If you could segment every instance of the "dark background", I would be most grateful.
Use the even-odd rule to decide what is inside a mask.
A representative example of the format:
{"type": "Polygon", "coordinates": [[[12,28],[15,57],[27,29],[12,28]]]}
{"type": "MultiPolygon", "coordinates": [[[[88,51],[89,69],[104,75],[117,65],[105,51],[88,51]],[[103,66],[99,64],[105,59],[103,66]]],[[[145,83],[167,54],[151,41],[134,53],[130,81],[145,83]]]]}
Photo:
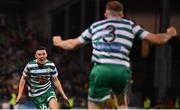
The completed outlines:
{"type": "MultiPolygon", "coordinates": [[[[79,50],[71,51],[67,51],[57,48],[52,45],[51,39],[53,35],[62,35],[63,39],[74,38],[79,36],[81,32],[89,26],[95,21],[104,19],[104,13],[105,5],[108,0],[0,0],[0,12],[1,24],[0,28],[1,34],[0,50],[2,54],[0,58],[2,59],[0,71],[2,75],[1,82],[2,89],[0,95],[1,96],[0,101],[4,100],[4,91],[10,94],[17,91],[17,85],[19,80],[19,76],[13,85],[9,82],[18,74],[20,76],[23,69],[28,60],[33,59],[33,50],[39,45],[44,45],[48,48],[49,58],[55,61],[60,73],[59,77],[61,80],[63,86],[69,97],[76,96],[76,102],[75,107],[87,107],[88,76],[91,66],[90,59],[91,61],[91,46],[90,44],[79,50]],[[10,86],[11,89],[7,89],[7,85],[10,86]]],[[[180,53],[179,49],[180,45],[180,40],[177,38],[173,38],[165,45],[171,48],[169,60],[168,65],[172,66],[170,70],[167,74],[161,73],[156,74],[157,68],[161,68],[161,65],[157,65],[156,58],[159,57],[163,59],[164,55],[158,53],[158,46],[147,43],[148,49],[144,49],[143,41],[136,39],[134,41],[134,45],[130,55],[131,61],[131,67],[133,75],[133,83],[130,89],[130,106],[142,107],[143,100],[146,95],[152,99],[152,107],[155,107],[159,100],[166,106],[169,98],[175,102],[176,97],[179,96],[180,90],[180,83],[179,76],[180,71],[179,67],[180,63],[180,53]],[[144,57],[142,52],[149,52],[144,57]],[[161,76],[164,78],[161,83],[161,76]],[[163,95],[160,95],[162,90],[163,95]]],[[[161,18],[163,0],[121,0],[125,7],[124,11],[126,19],[130,19],[135,21],[149,31],[158,33],[161,26],[160,21],[166,18],[161,18]]],[[[179,8],[180,0],[169,0],[168,7],[164,7],[169,10],[168,13],[169,22],[167,23],[176,27],[178,32],[180,29],[180,13],[179,15],[180,7],[179,8]]],[[[168,54],[170,52],[165,50],[164,54],[168,54]]]]}

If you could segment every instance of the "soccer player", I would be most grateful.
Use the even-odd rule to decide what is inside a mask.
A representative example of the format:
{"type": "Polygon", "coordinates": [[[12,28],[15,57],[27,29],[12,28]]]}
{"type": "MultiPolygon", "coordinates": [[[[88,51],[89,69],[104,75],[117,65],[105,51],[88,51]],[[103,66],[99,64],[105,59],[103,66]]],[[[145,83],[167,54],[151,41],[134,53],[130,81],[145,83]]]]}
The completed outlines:
{"type": "Polygon", "coordinates": [[[21,79],[20,78],[18,97],[17,95],[16,103],[18,103],[22,95],[24,87],[26,81],[27,79],[28,87],[28,94],[31,98],[35,106],[39,109],[47,109],[48,107],[51,109],[58,109],[59,107],[56,96],[55,92],[51,84],[51,79],[63,98],[67,103],[68,105],[68,99],[64,92],[60,82],[57,76],[58,76],[58,72],[53,62],[47,59],[47,52],[45,47],[38,47],[35,53],[35,58],[37,59],[27,62],[29,63],[25,66],[21,79]]]}
{"type": "Polygon", "coordinates": [[[63,49],[70,50],[77,48],[87,43],[91,42],[93,47],[92,54],[92,61],[94,65],[91,71],[89,81],[88,108],[92,109],[101,108],[110,97],[111,90],[112,91],[116,107],[119,108],[127,108],[127,97],[126,93],[127,91],[127,87],[131,79],[130,64],[129,54],[133,44],[133,39],[136,37],[143,39],[155,44],[161,44],[165,43],[174,36],[176,36],[176,29],[173,27],[168,28],[167,31],[168,32],[155,34],[147,31],[133,21],[123,18],[123,6],[120,2],[116,1],[109,1],[106,6],[106,9],[104,15],[106,19],[104,20],[98,21],[94,23],[82,33],[79,37],[72,39],[62,40],[60,36],[53,36],[53,44],[63,49]]]}

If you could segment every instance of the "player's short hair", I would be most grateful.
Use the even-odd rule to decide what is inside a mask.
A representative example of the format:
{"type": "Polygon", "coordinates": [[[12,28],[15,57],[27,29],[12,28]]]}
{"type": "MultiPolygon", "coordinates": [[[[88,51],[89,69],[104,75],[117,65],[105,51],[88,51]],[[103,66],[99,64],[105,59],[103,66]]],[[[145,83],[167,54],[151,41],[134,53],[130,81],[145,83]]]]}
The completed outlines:
{"type": "Polygon", "coordinates": [[[119,1],[109,1],[106,5],[106,9],[111,10],[109,11],[119,12],[123,12],[124,7],[123,6],[119,1]]]}
{"type": "Polygon", "coordinates": [[[42,46],[40,46],[36,48],[36,52],[38,50],[46,50],[47,51],[46,47],[42,46]]]}

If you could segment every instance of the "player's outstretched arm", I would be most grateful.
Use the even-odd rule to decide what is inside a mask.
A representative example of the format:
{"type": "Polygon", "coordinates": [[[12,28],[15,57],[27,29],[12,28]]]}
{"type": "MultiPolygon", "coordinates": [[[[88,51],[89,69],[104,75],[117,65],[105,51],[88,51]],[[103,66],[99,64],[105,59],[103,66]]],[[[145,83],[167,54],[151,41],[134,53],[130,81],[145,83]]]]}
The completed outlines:
{"type": "Polygon", "coordinates": [[[65,100],[68,105],[69,105],[69,101],[66,95],[65,94],[61,84],[58,78],[57,77],[53,77],[53,80],[54,84],[62,96],[64,100],[65,100]]]}
{"type": "Polygon", "coordinates": [[[23,75],[22,75],[20,80],[19,85],[18,95],[16,99],[16,104],[19,103],[20,98],[21,98],[23,93],[24,87],[26,81],[26,77],[23,75]]]}
{"type": "Polygon", "coordinates": [[[61,37],[62,36],[53,36],[53,37],[52,41],[53,39],[53,44],[56,46],[66,50],[72,50],[80,47],[82,44],[79,39],[79,38],[70,39],[66,40],[62,40],[61,37]]]}
{"type": "Polygon", "coordinates": [[[149,33],[144,39],[152,43],[157,44],[164,44],[165,43],[173,37],[177,36],[177,32],[175,27],[170,27],[170,29],[169,27],[165,33],[160,33],[156,34],[152,33],[149,33]]]}

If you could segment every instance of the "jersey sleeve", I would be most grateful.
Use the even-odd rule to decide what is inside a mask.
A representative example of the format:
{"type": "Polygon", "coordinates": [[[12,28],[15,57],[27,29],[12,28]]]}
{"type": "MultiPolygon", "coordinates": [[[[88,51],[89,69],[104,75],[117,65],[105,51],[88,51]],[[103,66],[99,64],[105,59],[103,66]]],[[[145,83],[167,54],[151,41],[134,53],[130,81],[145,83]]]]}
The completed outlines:
{"type": "Polygon", "coordinates": [[[89,43],[91,41],[92,37],[92,25],[91,27],[87,29],[83,32],[82,33],[79,37],[81,43],[89,43]]]}
{"type": "Polygon", "coordinates": [[[135,36],[141,39],[144,39],[150,32],[147,31],[139,25],[135,24],[137,23],[131,22],[132,24],[131,23],[132,27],[132,31],[135,36]]]}
{"type": "Polygon", "coordinates": [[[56,67],[54,67],[54,68],[51,73],[52,73],[52,77],[57,77],[58,76],[58,72],[56,67]]]}
{"type": "Polygon", "coordinates": [[[29,72],[29,69],[28,64],[27,64],[24,69],[23,71],[23,75],[27,77],[29,72]]]}

